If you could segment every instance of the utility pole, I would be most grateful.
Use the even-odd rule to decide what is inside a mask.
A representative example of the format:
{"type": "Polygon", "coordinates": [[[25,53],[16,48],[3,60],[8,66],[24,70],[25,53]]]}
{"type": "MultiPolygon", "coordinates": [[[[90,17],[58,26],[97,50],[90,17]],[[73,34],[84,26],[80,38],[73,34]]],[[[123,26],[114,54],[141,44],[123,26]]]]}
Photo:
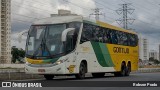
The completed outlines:
{"type": "Polygon", "coordinates": [[[129,28],[128,29],[128,24],[134,24],[132,23],[136,20],[132,18],[129,18],[128,15],[129,13],[130,15],[133,14],[133,13],[135,9],[133,9],[129,7],[131,4],[132,3],[126,3],[124,4],[119,4],[123,7],[121,9],[120,7],[117,11],[116,9],[116,13],[119,15],[123,15],[123,18],[121,18],[117,20],[116,20],[119,25],[121,25],[123,22],[123,28],[128,30],[129,28]]]}
{"type": "Polygon", "coordinates": [[[101,8],[97,8],[93,9],[94,11],[94,13],[90,14],[89,18],[91,15],[94,15],[96,20],[98,21],[100,17],[100,15],[104,15],[104,16],[106,15],[100,12],[101,8]]]}

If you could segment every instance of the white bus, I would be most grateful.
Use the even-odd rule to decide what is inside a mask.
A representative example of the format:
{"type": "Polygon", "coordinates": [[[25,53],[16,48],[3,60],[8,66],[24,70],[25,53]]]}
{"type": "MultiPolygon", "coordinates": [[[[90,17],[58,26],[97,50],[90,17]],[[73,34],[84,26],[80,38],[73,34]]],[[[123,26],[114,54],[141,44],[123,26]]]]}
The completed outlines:
{"type": "Polygon", "coordinates": [[[36,74],[43,75],[48,80],[52,79],[58,75],[74,75],[78,78],[81,79],[85,78],[85,73],[91,73],[95,77],[103,77],[107,73],[113,73],[117,76],[129,76],[130,72],[138,69],[138,38],[135,32],[125,30],[108,24],[103,22],[91,20],[78,15],[76,16],[61,16],[51,17],[36,21],[33,23],[28,33],[28,36],[26,44],[26,57],[25,72],[29,74],[36,74]]]}

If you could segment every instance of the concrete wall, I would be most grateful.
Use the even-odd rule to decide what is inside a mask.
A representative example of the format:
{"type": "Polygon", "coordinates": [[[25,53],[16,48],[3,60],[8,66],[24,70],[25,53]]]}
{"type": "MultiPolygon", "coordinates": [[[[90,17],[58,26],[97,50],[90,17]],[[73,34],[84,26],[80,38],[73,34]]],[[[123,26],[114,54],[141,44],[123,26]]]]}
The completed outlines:
{"type": "Polygon", "coordinates": [[[0,68],[24,68],[24,64],[0,64],[0,68]]]}

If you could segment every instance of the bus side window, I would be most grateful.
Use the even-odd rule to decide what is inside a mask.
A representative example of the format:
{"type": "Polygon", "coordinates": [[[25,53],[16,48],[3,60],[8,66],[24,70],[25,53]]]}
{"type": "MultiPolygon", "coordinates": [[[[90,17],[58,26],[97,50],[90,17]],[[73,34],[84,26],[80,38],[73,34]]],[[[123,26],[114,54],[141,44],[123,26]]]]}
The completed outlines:
{"type": "Polygon", "coordinates": [[[109,39],[108,41],[107,33],[107,29],[104,28],[103,41],[104,43],[108,43],[109,39]]]}
{"type": "Polygon", "coordinates": [[[98,30],[99,31],[97,27],[98,26],[92,26],[92,36],[91,41],[98,42],[99,42],[98,32],[99,34],[98,30]]]}
{"type": "Polygon", "coordinates": [[[127,46],[128,44],[128,40],[127,33],[123,32],[123,38],[124,42],[123,45],[127,46]]]}
{"type": "Polygon", "coordinates": [[[108,29],[106,30],[106,34],[108,41],[107,39],[107,43],[110,43],[111,45],[111,41],[110,30],[108,29]]]}
{"type": "Polygon", "coordinates": [[[132,35],[128,33],[127,35],[128,41],[128,46],[131,46],[131,42],[130,35],[132,35]]]}
{"type": "Polygon", "coordinates": [[[98,34],[98,42],[102,42],[102,38],[103,40],[102,35],[102,31],[101,27],[99,27],[98,34]]]}
{"type": "Polygon", "coordinates": [[[85,42],[90,41],[92,37],[92,25],[86,24],[84,22],[83,31],[82,32],[80,44],[84,43],[85,42]]]}
{"type": "Polygon", "coordinates": [[[103,28],[101,27],[97,27],[99,28],[98,33],[98,40],[99,42],[103,43],[103,28]]]}
{"type": "Polygon", "coordinates": [[[75,31],[73,37],[73,48],[75,48],[77,41],[80,28],[81,24],[80,22],[72,22],[68,24],[68,27],[71,28],[75,28],[75,31]]]}
{"type": "Polygon", "coordinates": [[[123,35],[123,33],[119,31],[118,34],[118,44],[121,45],[123,44],[123,39],[122,41],[123,35]]]}
{"type": "Polygon", "coordinates": [[[135,35],[136,41],[136,46],[138,46],[138,44],[139,40],[137,35],[135,35]]]}
{"type": "Polygon", "coordinates": [[[138,36],[137,35],[133,35],[134,41],[134,45],[132,46],[137,46],[138,44],[138,36]]]}
{"type": "Polygon", "coordinates": [[[132,34],[130,36],[130,40],[131,46],[136,46],[136,40],[137,42],[136,37],[136,36],[132,34]]]}
{"type": "Polygon", "coordinates": [[[73,38],[74,40],[73,36],[69,35],[67,35],[67,39],[66,48],[67,53],[72,51],[73,49],[74,51],[74,42],[73,38]]]}
{"type": "Polygon", "coordinates": [[[117,44],[118,42],[117,38],[116,31],[112,30],[111,32],[112,44],[117,44]]]}

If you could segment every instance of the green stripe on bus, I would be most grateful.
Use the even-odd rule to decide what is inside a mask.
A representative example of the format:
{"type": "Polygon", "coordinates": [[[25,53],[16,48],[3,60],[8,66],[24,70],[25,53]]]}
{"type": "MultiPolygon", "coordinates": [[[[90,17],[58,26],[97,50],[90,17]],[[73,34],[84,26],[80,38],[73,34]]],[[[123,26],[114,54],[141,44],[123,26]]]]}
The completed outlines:
{"type": "Polygon", "coordinates": [[[58,57],[59,58],[49,59],[43,60],[43,63],[54,63],[60,58],[58,57]]]}
{"type": "Polygon", "coordinates": [[[108,67],[107,63],[106,62],[102,53],[101,48],[99,45],[99,43],[95,42],[91,42],[92,45],[95,53],[98,61],[101,66],[104,67],[108,67]]]}
{"type": "Polygon", "coordinates": [[[95,53],[98,61],[101,66],[104,67],[113,67],[114,65],[111,58],[110,54],[106,45],[107,44],[95,42],[91,42],[92,45],[95,53]]]}
{"type": "Polygon", "coordinates": [[[107,64],[109,67],[113,67],[114,65],[111,58],[110,54],[108,50],[108,48],[105,43],[99,43],[100,46],[105,60],[107,64]]]}

